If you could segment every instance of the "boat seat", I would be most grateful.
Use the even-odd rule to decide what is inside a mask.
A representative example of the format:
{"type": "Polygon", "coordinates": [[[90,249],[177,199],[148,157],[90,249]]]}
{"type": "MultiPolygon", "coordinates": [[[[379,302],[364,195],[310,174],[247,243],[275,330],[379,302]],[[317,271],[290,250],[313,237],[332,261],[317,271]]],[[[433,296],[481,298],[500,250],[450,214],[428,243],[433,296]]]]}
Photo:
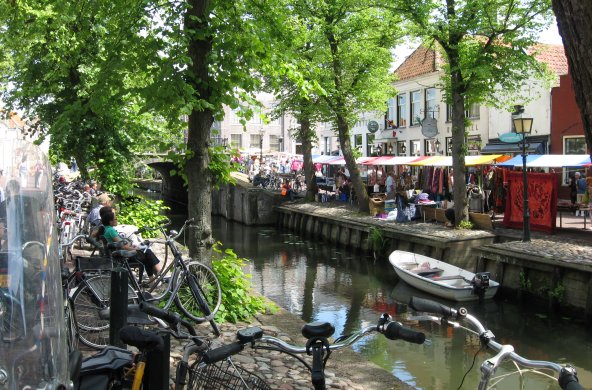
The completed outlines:
{"type": "Polygon", "coordinates": [[[461,279],[465,279],[463,276],[459,275],[448,275],[450,276],[445,276],[439,277],[437,276],[433,278],[436,280],[450,280],[461,279]]]}
{"type": "Polygon", "coordinates": [[[410,271],[424,277],[433,277],[443,273],[444,270],[443,270],[439,268],[417,268],[410,271]]]}

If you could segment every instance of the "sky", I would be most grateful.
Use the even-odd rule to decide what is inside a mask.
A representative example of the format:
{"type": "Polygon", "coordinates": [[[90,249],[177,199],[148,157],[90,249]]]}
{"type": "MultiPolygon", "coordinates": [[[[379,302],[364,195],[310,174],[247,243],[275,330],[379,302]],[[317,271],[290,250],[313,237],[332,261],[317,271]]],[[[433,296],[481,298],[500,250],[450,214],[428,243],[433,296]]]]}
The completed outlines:
{"type": "MultiPolygon", "coordinates": [[[[563,44],[561,36],[559,34],[556,23],[552,23],[548,30],[543,32],[539,36],[539,41],[543,43],[554,44],[563,44]]],[[[401,45],[395,49],[395,54],[396,58],[392,69],[394,70],[414,51],[418,44],[413,45],[401,45]]]]}

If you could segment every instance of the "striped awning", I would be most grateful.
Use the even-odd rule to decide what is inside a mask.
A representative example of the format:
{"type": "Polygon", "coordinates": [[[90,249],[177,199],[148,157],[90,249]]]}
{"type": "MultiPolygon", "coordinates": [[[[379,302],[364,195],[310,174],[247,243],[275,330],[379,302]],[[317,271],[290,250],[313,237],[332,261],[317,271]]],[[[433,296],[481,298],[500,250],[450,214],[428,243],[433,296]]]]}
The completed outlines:
{"type": "MultiPolygon", "coordinates": [[[[583,166],[586,164],[590,163],[590,157],[587,155],[527,155],[526,166],[529,167],[574,167],[583,166]]],[[[523,164],[522,156],[517,156],[507,161],[499,164],[501,166],[522,166],[523,164]]]]}

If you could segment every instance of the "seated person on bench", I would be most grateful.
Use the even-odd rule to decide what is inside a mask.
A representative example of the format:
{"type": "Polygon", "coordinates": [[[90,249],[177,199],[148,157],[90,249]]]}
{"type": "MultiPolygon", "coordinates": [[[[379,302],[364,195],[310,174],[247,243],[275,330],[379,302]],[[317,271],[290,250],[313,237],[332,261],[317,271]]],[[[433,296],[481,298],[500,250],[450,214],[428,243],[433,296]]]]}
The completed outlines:
{"type": "MultiPolygon", "coordinates": [[[[129,250],[137,250],[137,260],[143,264],[149,277],[149,283],[155,279],[156,275],[161,271],[162,265],[151,249],[139,250],[131,245],[127,244],[122,247],[122,249],[129,250]]],[[[101,220],[104,227],[103,235],[108,243],[118,242],[122,240],[118,233],[113,226],[117,226],[117,219],[114,210],[112,209],[101,214],[101,220]]]]}

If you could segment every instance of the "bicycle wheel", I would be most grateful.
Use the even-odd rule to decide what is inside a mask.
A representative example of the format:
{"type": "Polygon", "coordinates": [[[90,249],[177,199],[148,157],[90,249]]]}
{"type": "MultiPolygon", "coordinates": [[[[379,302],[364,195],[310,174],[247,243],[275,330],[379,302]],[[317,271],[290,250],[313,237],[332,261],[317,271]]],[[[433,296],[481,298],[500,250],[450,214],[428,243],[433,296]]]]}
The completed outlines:
{"type": "Polygon", "coordinates": [[[0,337],[2,341],[7,342],[15,341],[24,336],[24,320],[21,309],[21,306],[16,299],[12,298],[9,294],[5,294],[4,290],[0,290],[0,337]]]}
{"type": "MultiPolygon", "coordinates": [[[[110,308],[110,295],[111,279],[110,275],[101,274],[89,278],[81,282],[72,297],[75,315],[78,331],[79,340],[85,345],[92,348],[101,349],[105,347],[109,344],[109,318],[102,318],[100,311],[110,308]]],[[[137,303],[137,297],[132,287],[128,285],[128,304],[137,303]]]]}
{"type": "Polygon", "coordinates": [[[175,298],[175,302],[179,309],[188,317],[198,322],[213,321],[213,318],[218,310],[221,302],[221,289],[218,279],[210,268],[199,262],[195,261],[191,261],[186,265],[194,279],[198,297],[194,297],[188,279],[188,275],[180,272],[174,283],[173,288],[180,284],[179,290],[175,298]]]}
{"type": "Polygon", "coordinates": [[[66,305],[64,309],[65,320],[66,326],[66,333],[68,352],[71,352],[78,349],[78,328],[74,311],[72,298],[67,297],[66,305]]]}

